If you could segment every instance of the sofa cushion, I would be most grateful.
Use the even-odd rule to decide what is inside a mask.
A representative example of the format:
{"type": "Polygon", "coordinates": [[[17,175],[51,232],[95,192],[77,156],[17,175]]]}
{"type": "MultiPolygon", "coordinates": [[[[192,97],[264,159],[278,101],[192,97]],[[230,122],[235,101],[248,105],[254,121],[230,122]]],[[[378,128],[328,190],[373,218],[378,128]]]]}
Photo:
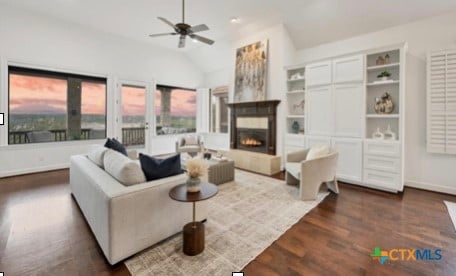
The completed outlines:
{"type": "Polygon", "coordinates": [[[116,151],[121,153],[126,156],[128,156],[127,151],[124,145],[118,141],[114,138],[108,138],[104,146],[108,148],[116,151]]]}
{"type": "Polygon", "coordinates": [[[137,162],[131,160],[119,152],[109,149],[104,153],[104,167],[106,172],[108,173],[125,186],[129,186],[137,184],[146,182],[146,178],[140,166],[137,162]]]}
{"type": "Polygon", "coordinates": [[[97,165],[102,168],[104,168],[104,158],[105,152],[109,149],[100,145],[91,145],[88,152],[88,158],[97,165]]]}
{"type": "Polygon", "coordinates": [[[326,156],[330,153],[330,149],[327,145],[319,144],[321,145],[316,145],[310,148],[310,149],[307,155],[306,160],[311,160],[319,158],[326,156]]]}
{"type": "Polygon", "coordinates": [[[171,176],[183,173],[182,172],[181,165],[180,154],[175,155],[168,158],[163,159],[159,159],[140,153],[139,158],[141,165],[141,167],[146,177],[147,181],[150,181],[171,176]]]}

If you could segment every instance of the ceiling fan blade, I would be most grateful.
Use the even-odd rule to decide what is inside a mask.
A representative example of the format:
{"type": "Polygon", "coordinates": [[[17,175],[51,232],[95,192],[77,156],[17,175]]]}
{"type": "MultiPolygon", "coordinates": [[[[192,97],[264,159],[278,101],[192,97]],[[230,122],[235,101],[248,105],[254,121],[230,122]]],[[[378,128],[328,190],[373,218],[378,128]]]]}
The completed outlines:
{"type": "Polygon", "coordinates": [[[176,27],[173,23],[162,17],[159,17],[157,18],[166,24],[170,26],[174,29],[176,30],[176,27]]]}
{"type": "Polygon", "coordinates": [[[183,48],[185,47],[186,37],[185,35],[181,35],[179,39],[179,43],[178,46],[179,48],[183,48]]]}
{"type": "Polygon", "coordinates": [[[209,30],[209,28],[204,24],[199,24],[201,25],[194,26],[189,29],[192,33],[200,32],[209,30]]]}
{"type": "Polygon", "coordinates": [[[152,34],[148,36],[150,37],[157,37],[171,35],[175,35],[178,33],[163,33],[159,34],[152,34]]]}
{"type": "Polygon", "coordinates": [[[204,37],[197,35],[193,34],[188,35],[193,39],[195,39],[199,41],[210,45],[214,44],[214,41],[204,37]]]}

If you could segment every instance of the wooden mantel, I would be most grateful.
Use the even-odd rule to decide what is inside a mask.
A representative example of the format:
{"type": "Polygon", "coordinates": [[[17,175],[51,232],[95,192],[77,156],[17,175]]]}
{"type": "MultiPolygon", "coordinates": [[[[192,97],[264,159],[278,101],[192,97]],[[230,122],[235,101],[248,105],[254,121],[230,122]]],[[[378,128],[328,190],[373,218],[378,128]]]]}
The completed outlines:
{"type": "Polygon", "coordinates": [[[239,117],[264,117],[268,118],[267,146],[267,154],[274,155],[276,154],[277,130],[277,107],[281,100],[268,100],[266,101],[244,102],[235,103],[231,103],[227,104],[231,110],[231,121],[230,144],[230,148],[234,149],[238,149],[237,140],[238,133],[237,120],[235,120],[239,117]]]}

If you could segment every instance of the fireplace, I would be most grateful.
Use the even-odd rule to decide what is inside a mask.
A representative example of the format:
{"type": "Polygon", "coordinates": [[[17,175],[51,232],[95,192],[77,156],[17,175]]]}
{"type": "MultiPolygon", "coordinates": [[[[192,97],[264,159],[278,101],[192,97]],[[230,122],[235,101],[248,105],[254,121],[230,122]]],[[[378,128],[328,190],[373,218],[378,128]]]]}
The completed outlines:
{"type": "Polygon", "coordinates": [[[231,149],[237,149],[256,152],[264,153],[272,155],[276,155],[276,108],[280,101],[276,100],[272,101],[248,102],[227,104],[231,109],[231,122],[230,145],[231,149]]]}
{"type": "Polygon", "coordinates": [[[267,130],[263,129],[243,128],[238,128],[237,143],[238,147],[236,148],[240,149],[259,152],[267,152],[267,130]]]}

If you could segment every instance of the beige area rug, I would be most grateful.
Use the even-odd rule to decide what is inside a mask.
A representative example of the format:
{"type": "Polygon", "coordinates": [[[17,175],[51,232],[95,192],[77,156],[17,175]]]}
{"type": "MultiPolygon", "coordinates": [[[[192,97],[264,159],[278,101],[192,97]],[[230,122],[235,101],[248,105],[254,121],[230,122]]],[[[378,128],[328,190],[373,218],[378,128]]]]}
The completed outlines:
{"type": "Polygon", "coordinates": [[[456,203],[447,201],[444,201],[445,205],[446,205],[451,219],[455,228],[455,232],[456,230],[456,203]]]}
{"type": "Polygon", "coordinates": [[[313,208],[317,206],[328,194],[328,192],[320,193],[315,201],[303,201],[298,198],[298,187],[288,186],[282,181],[268,177],[242,171],[236,169],[236,181],[219,185],[219,193],[213,198],[209,200],[210,210],[205,226],[206,232],[205,251],[199,255],[192,257],[182,254],[182,234],[177,235],[125,261],[125,265],[133,275],[223,275],[229,275],[233,272],[238,272],[282,235],[288,229],[313,208]]]}

